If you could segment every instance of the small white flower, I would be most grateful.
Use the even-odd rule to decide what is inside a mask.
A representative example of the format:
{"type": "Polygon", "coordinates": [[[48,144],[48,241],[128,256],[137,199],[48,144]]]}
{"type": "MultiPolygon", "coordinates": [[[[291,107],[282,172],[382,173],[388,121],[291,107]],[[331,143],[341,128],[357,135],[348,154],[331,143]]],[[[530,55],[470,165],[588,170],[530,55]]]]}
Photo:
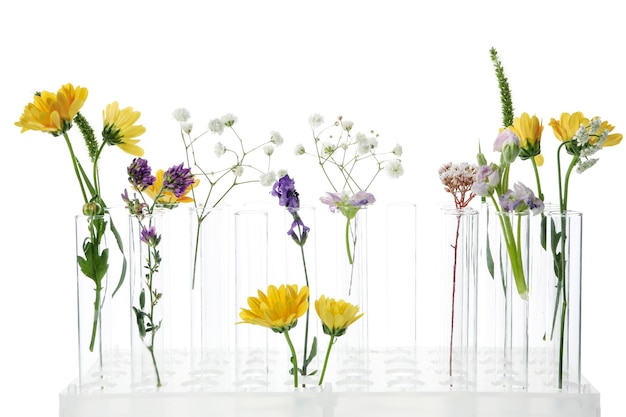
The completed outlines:
{"type": "Polygon", "coordinates": [[[577,167],[576,169],[577,173],[581,173],[592,167],[598,160],[597,158],[593,158],[591,159],[581,160],[577,163],[577,167]]]}
{"type": "Polygon", "coordinates": [[[272,171],[265,173],[261,174],[259,181],[262,186],[269,186],[273,185],[276,181],[276,175],[274,171],[272,171]]]}
{"type": "Polygon", "coordinates": [[[294,154],[297,156],[304,155],[305,153],[305,149],[303,145],[301,144],[297,144],[294,150],[294,154]]]}
{"type": "Polygon", "coordinates": [[[229,113],[222,116],[221,120],[224,125],[228,127],[230,127],[234,125],[237,121],[237,117],[230,113],[229,113]]]}
{"type": "Polygon", "coordinates": [[[193,123],[188,121],[184,122],[181,122],[180,125],[183,132],[187,134],[190,134],[193,128],[193,123]]]}
{"type": "Polygon", "coordinates": [[[172,115],[175,120],[179,122],[186,122],[191,116],[189,111],[185,108],[178,108],[173,111],[172,115]]]}
{"type": "Polygon", "coordinates": [[[324,119],[322,115],[315,113],[310,116],[308,122],[310,126],[314,129],[315,129],[324,123],[324,119]]]}
{"type": "Polygon", "coordinates": [[[400,160],[394,160],[390,161],[386,164],[385,169],[388,175],[392,178],[398,178],[404,174],[404,170],[400,160]]]}
{"type": "Polygon", "coordinates": [[[232,168],[232,170],[233,174],[237,177],[240,177],[243,173],[244,169],[241,165],[237,165],[232,168]]]}
{"type": "Polygon", "coordinates": [[[284,141],[282,136],[279,132],[273,131],[270,132],[271,136],[271,137],[270,141],[276,145],[277,146],[278,146],[282,145],[284,141]]]}
{"type": "Polygon", "coordinates": [[[219,119],[214,119],[209,122],[209,126],[208,127],[211,132],[215,134],[221,135],[223,133],[224,129],[224,123],[219,119]]]}
{"type": "Polygon", "coordinates": [[[363,145],[367,144],[367,137],[365,134],[361,133],[357,133],[355,138],[355,142],[359,145],[363,144],[363,145]]]}
{"type": "Polygon", "coordinates": [[[219,158],[224,155],[224,154],[226,150],[225,146],[220,142],[217,142],[214,146],[214,151],[215,155],[219,158]]]}
{"type": "Polygon", "coordinates": [[[341,149],[346,150],[348,149],[349,145],[347,142],[343,141],[342,141],[340,145],[341,149]]]}
{"type": "Polygon", "coordinates": [[[365,139],[361,138],[362,139],[357,140],[357,152],[361,155],[365,154],[376,149],[378,145],[378,140],[374,137],[365,137],[365,139]]]}
{"type": "Polygon", "coordinates": [[[393,149],[392,152],[395,156],[399,157],[403,156],[402,155],[403,150],[401,145],[397,144],[393,149]]]}
{"type": "Polygon", "coordinates": [[[263,147],[263,151],[267,156],[271,156],[274,152],[275,148],[273,145],[269,144],[263,147]]]}
{"type": "Polygon", "coordinates": [[[353,128],[353,124],[355,124],[351,121],[350,121],[347,120],[342,122],[343,129],[348,132],[353,128]]]}
{"type": "Polygon", "coordinates": [[[336,149],[335,145],[331,143],[327,142],[325,142],[322,146],[322,154],[326,157],[328,157],[332,155],[336,149]]]}
{"type": "Polygon", "coordinates": [[[285,169],[281,169],[279,170],[278,171],[278,178],[281,178],[288,174],[287,170],[285,169]]]}

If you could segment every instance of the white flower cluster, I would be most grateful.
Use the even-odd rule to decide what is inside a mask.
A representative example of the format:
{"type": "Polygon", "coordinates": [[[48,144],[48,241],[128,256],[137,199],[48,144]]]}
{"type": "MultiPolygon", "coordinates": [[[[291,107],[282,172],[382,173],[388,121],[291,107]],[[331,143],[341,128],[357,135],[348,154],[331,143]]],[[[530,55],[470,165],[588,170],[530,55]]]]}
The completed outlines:
{"type": "Polygon", "coordinates": [[[366,190],[372,183],[380,171],[385,170],[389,177],[398,178],[404,174],[404,170],[401,160],[402,152],[402,146],[398,144],[387,150],[382,150],[379,141],[379,135],[374,131],[354,133],[355,123],[340,116],[330,125],[324,126],[324,117],[316,113],[309,117],[308,122],[313,134],[315,150],[308,153],[302,144],[298,144],[294,150],[295,155],[303,155],[307,154],[315,157],[334,189],[338,190],[347,188],[352,192],[366,190]],[[332,174],[336,174],[335,184],[333,184],[332,174]]]}
{"type": "Polygon", "coordinates": [[[598,158],[589,158],[602,148],[608,137],[608,130],[605,130],[598,134],[602,123],[598,117],[592,119],[589,126],[581,125],[572,140],[576,143],[578,149],[580,158],[576,168],[577,173],[581,173],[592,167],[598,160],[598,158]]]}

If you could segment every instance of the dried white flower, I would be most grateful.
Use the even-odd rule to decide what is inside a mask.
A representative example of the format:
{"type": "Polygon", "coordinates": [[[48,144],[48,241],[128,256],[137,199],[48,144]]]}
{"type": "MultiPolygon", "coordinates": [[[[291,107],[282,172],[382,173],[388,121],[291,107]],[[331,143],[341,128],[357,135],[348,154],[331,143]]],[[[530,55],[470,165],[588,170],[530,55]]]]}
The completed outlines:
{"type": "Polygon", "coordinates": [[[282,136],[279,132],[273,131],[270,132],[271,136],[271,137],[270,141],[276,145],[277,146],[278,146],[282,145],[284,141],[282,136]]]}
{"type": "Polygon", "coordinates": [[[400,160],[391,160],[386,164],[385,169],[389,177],[394,178],[398,178],[404,174],[404,170],[400,160]]]}
{"type": "Polygon", "coordinates": [[[314,129],[318,128],[323,122],[324,124],[324,119],[322,115],[315,113],[310,116],[308,122],[310,126],[314,129]]]}
{"type": "Polygon", "coordinates": [[[222,116],[221,120],[224,125],[228,127],[232,127],[237,121],[237,117],[230,113],[228,113],[223,116],[222,116]]]}
{"type": "Polygon", "coordinates": [[[214,151],[215,155],[219,158],[224,155],[224,154],[226,150],[225,146],[220,142],[217,142],[214,146],[214,151]]]}
{"type": "Polygon", "coordinates": [[[261,174],[259,181],[262,186],[269,186],[273,185],[276,181],[276,175],[274,171],[272,171],[265,173],[261,174]]]}
{"type": "Polygon", "coordinates": [[[403,156],[402,155],[403,150],[401,145],[399,144],[398,144],[393,148],[392,152],[395,156],[399,157],[403,156]]]}
{"type": "Polygon", "coordinates": [[[322,154],[326,157],[328,157],[332,155],[336,149],[335,145],[331,143],[327,142],[325,142],[322,146],[322,154]]]}
{"type": "Polygon", "coordinates": [[[577,167],[576,169],[577,173],[581,173],[592,167],[599,160],[596,158],[593,158],[589,159],[581,160],[577,163],[577,167]]]}
{"type": "Polygon", "coordinates": [[[181,122],[180,125],[183,132],[187,134],[190,134],[193,128],[193,123],[188,121],[186,122],[181,122]]]}
{"type": "Polygon", "coordinates": [[[271,156],[274,152],[275,148],[274,145],[268,144],[263,147],[263,151],[267,156],[271,156]]]}
{"type": "Polygon", "coordinates": [[[294,154],[297,156],[299,156],[305,154],[305,149],[303,145],[301,144],[297,144],[294,150],[294,154]]]}
{"type": "Polygon", "coordinates": [[[355,124],[351,121],[345,120],[347,121],[342,121],[342,126],[345,131],[350,132],[350,131],[353,127],[353,124],[355,124]]]}
{"type": "Polygon", "coordinates": [[[208,127],[211,132],[215,134],[221,135],[223,133],[224,129],[224,123],[219,119],[214,119],[209,122],[209,123],[208,127]]]}
{"type": "Polygon", "coordinates": [[[278,178],[281,178],[288,174],[287,170],[285,169],[281,169],[279,170],[278,171],[278,178]]]}
{"type": "Polygon", "coordinates": [[[243,175],[244,168],[240,165],[235,165],[231,170],[236,177],[241,177],[239,176],[243,175]]]}
{"type": "Polygon", "coordinates": [[[185,108],[178,108],[173,111],[172,115],[175,120],[179,122],[186,122],[191,116],[189,111],[185,108]]]}

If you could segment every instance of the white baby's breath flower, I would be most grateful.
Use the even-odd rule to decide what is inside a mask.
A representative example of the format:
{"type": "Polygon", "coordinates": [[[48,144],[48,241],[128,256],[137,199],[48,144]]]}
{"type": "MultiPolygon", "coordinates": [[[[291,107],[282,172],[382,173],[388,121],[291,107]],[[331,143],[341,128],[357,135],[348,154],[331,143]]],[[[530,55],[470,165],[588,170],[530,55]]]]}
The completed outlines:
{"type": "Polygon", "coordinates": [[[401,145],[399,144],[398,144],[393,148],[392,152],[395,156],[399,157],[403,156],[402,155],[403,150],[401,145]]]}
{"type": "Polygon", "coordinates": [[[282,136],[279,132],[273,131],[270,132],[271,136],[271,137],[270,141],[276,145],[277,146],[278,146],[282,145],[284,141],[282,136]]]}
{"type": "Polygon", "coordinates": [[[267,156],[271,156],[274,152],[275,148],[274,145],[268,144],[263,147],[263,151],[267,156]]]}
{"type": "Polygon", "coordinates": [[[404,170],[400,160],[391,160],[386,164],[385,169],[389,177],[394,178],[398,178],[404,174],[404,170]]]}
{"type": "Polygon", "coordinates": [[[378,140],[374,137],[365,137],[365,139],[361,138],[361,139],[357,141],[357,152],[361,155],[365,154],[369,152],[375,151],[378,145],[378,140]]]}
{"type": "Polygon", "coordinates": [[[217,142],[214,146],[214,151],[215,155],[219,158],[224,155],[224,154],[226,150],[225,146],[220,142],[217,142]]]}
{"type": "Polygon", "coordinates": [[[294,150],[294,154],[298,156],[305,154],[305,149],[303,145],[301,144],[297,144],[294,150]]]}
{"type": "Polygon", "coordinates": [[[172,115],[175,120],[179,122],[186,122],[191,116],[189,111],[185,108],[178,108],[173,111],[172,115]]]}
{"type": "Polygon", "coordinates": [[[228,113],[223,116],[222,116],[221,120],[224,125],[228,127],[232,127],[237,121],[237,117],[230,113],[228,113]]]}
{"type": "Polygon", "coordinates": [[[261,174],[259,181],[262,186],[269,186],[273,185],[276,181],[276,175],[274,171],[272,171],[265,173],[261,174]]]}
{"type": "Polygon", "coordinates": [[[332,155],[336,149],[335,145],[331,143],[327,142],[325,142],[322,146],[322,154],[326,157],[328,157],[332,155]]]}
{"type": "Polygon", "coordinates": [[[350,132],[350,131],[353,127],[354,122],[347,120],[343,121],[342,122],[342,126],[345,131],[350,132]]]}
{"type": "Polygon", "coordinates": [[[181,122],[180,125],[183,132],[187,134],[190,134],[193,128],[193,123],[188,121],[184,122],[181,122]]]}
{"type": "Polygon", "coordinates": [[[340,145],[339,145],[342,150],[347,150],[349,146],[348,142],[342,141],[340,145]]]}
{"type": "Polygon", "coordinates": [[[287,170],[285,169],[281,169],[279,170],[278,171],[278,178],[281,178],[288,174],[287,170]]]}
{"type": "Polygon", "coordinates": [[[224,129],[224,123],[219,119],[214,119],[209,122],[209,126],[208,127],[211,132],[215,134],[221,135],[223,133],[224,129]]]}
{"type": "Polygon", "coordinates": [[[231,170],[236,177],[241,177],[239,176],[243,175],[244,168],[240,165],[235,165],[231,170]]]}
{"type": "Polygon", "coordinates": [[[323,116],[317,113],[310,115],[308,122],[310,126],[314,129],[318,128],[317,127],[321,126],[324,121],[324,120],[323,116]]]}
{"type": "Polygon", "coordinates": [[[367,144],[367,136],[364,134],[360,132],[358,133],[357,133],[355,137],[355,141],[357,144],[358,145],[365,144],[363,145],[367,144]]]}

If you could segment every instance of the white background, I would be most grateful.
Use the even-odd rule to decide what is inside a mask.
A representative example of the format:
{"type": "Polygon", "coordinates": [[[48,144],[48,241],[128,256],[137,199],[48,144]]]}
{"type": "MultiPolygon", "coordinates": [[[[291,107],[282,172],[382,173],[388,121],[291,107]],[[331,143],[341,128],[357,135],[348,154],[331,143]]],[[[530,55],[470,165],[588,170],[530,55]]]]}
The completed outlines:
{"type": "MultiPolygon", "coordinates": [[[[77,374],[73,217],[82,205],[63,140],[37,132],[22,133],[14,124],[36,90],[56,90],[66,82],[89,88],[89,97],[82,111],[99,132],[101,109],[114,100],[143,112],[140,120],[148,130],[140,142],[153,166],[169,167],[184,158],[172,109],[187,106],[199,128],[213,118],[228,112],[238,115],[244,137],[265,137],[270,130],[279,130],[285,139],[281,161],[299,181],[302,198],[313,202],[326,190],[313,178],[320,173],[292,158],[292,147],[309,139],[308,115],[319,111],[329,121],[340,114],[355,122],[355,129],[375,129],[387,145],[403,144],[406,175],[396,183],[381,177],[377,196],[380,201],[412,201],[427,208],[447,199],[437,179],[437,168],[446,161],[473,161],[479,140],[488,151],[501,123],[499,95],[488,49],[498,49],[511,84],[516,115],[525,111],[542,118],[545,126],[542,147],[548,161],[542,174],[547,199],[556,192],[554,154],[557,144],[547,123],[562,112],[582,111],[588,116],[601,116],[625,133],[626,55],[623,45],[624,12],[612,1],[442,1],[438,2],[302,1],[163,2],[123,1],[37,1],[4,3],[0,7],[0,130],[4,197],[0,209],[1,269],[0,296],[0,415],[58,415],[58,394],[77,374]]],[[[623,415],[622,389],[626,366],[623,358],[624,234],[622,162],[626,156],[626,144],[601,151],[599,165],[573,180],[570,207],[585,213],[583,329],[583,373],[602,394],[602,414],[609,417],[623,415]]],[[[126,185],[125,168],[131,157],[111,147],[103,160],[103,186],[112,201],[126,185]]],[[[516,176],[532,185],[527,164],[520,164],[516,176]]],[[[426,276],[429,264],[421,265],[426,276]]]]}

